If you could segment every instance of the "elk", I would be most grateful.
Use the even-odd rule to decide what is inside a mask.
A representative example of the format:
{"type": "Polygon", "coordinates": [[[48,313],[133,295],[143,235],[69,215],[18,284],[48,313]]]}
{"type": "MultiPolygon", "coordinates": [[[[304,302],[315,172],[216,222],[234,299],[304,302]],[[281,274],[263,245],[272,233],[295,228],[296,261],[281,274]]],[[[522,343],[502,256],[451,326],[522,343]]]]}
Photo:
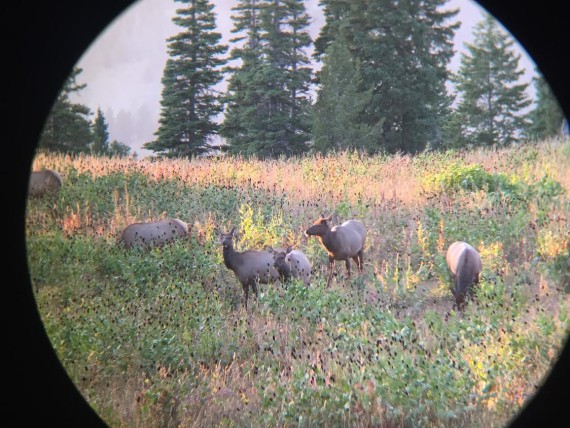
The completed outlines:
{"type": "Polygon", "coordinates": [[[161,220],[148,222],[142,222],[134,223],[126,227],[122,232],[118,241],[123,243],[126,248],[130,248],[136,246],[148,247],[152,245],[161,245],[187,235],[189,229],[188,224],[179,219],[170,218],[161,220]]]}
{"type": "Polygon", "coordinates": [[[316,236],[329,255],[329,273],[327,281],[327,287],[329,286],[334,270],[335,260],[344,260],[346,265],[347,272],[349,279],[351,275],[350,258],[355,261],[359,272],[362,273],[363,252],[366,236],[366,230],[363,224],[357,220],[349,220],[341,224],[331,228],[329,224],[333,216],[325,217],[322,213],[320,217],[315,223],[304,232],[307,237],[316,236]]]}
{"type": "Polygon", "coordinates": [[[292,278],[301,279],[306,286],[310,285],[311,273],[311,265],[305,254],[299,250],[294,250],[289,246],[286,250],[282,251],[270,248],[267,249],[273,255],[274,261],[274,266],[280,275],[283,282],[287,282],[292,278]]]}
{"type": "Polygon", "coordinates": [[[479,278],[482,268],[482,264],[480,255],[477,250],[466,242],[456,241],[450,245],[447,251],[446,258],[447,263],[452,273],[454,281],[454,286],[451,290],[455,300],[455,304],[460,311],[466,303],[466,298],[472,294],[472,286],[479,283],[479,278]]]}
{"type": "Polygon", "coordinates": [[[245,308],[247,312],[249,289],[250,285],[256,297],[258,294],[258,283],[266,284],[274,282],[279,279],[280,275],[274,267],[273,255],[267,251],[248,250],[241,252],[234,251],[233,240],[235,232],[235,227],[228,233],[216,232],[218,236],[219,242],[222,246],[224,263],[227,268],[233,271],[241,284],[244,291],[245,308]]]}
{"type": "Polygon", "coordinates": [[[52,169],[46,169],[39,171],[31,171],[28,187],[28,194],[33,197],[41,196],[48,193],[56,193],[62,185],[63,181],[61,175],[56,171],[52,169]]]}

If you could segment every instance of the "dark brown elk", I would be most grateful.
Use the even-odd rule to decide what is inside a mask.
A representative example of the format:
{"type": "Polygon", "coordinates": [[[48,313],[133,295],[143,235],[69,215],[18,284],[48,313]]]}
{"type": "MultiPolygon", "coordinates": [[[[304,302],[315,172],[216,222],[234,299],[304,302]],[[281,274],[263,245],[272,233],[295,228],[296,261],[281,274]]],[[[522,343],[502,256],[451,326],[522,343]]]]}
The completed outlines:
{"type": "Polygon", "coordinates": [[[28,185],[28,195],[34,197],[41,196],[48,193],[56,193],[61,187],[63,183],[62,177],[57,171],[50,169],[46,169],[39,171],[32,171],[30,177],[28,185]]]}
{"type": "Polygon", "coordinates": [[[233,240],[235,232],[235,227],[228,233],[217,232],[219,241],[222,246],[224,263],[227,268],[233,271],[243,288],[244,292],[244,304],[247,311],[247,308],[250,286],[257,297],[258,293],[258,283],[267,284],[277,281],[280,277],[278,272],[273,266],[273,255],[267,251],[248,250],[241,252],[234,251],[233,240]]]}
{"type": "Polygon", "coordinates": [[[292,278],[301,279],[306,286],[310,285],[311,273],[311,265],[305,254],[299,250],[293,250],[290,246],[285,250],[275,250],[269,247],[268,251],[273,254],[274,262],[274,266],[281,276],[282,281],[287,282],[292,278]]]}
{"type": "Polygon", "coordinates": [[[329,273],[327,281],[327,288],[332,278],[334,271],[335,260],[344,260],[346,265],[347,272],[349,279],[351,275],[350,258],[355,261],[359,272],[362,273],[363,253],[366,237],[366,230],[363,224],[357,220],[349,220],[340,225],[335,226],[331,228],[329,224],[333,216],[325,217],[321,214],[320,218],[314,222],[312,226],[305,231],[305,236],[316,236],[326,250],[329,256],[329,273]]]}
{"type": "Polygon", "coordinates": [[[455,305],[461,311],[466,303],[466,300],[472,293],[473,286],[478,284],[480,275],[482,268],[482,264],[480,255],[477,250],[467,243],[460,241],[456,241],[449,246],[446,256],[446,260],[454,279],[454,285],[451,291],[455,299],[455,305]]]}
{"type": "Polygon", "coordinates": [[[119,240],[127,249],[135,246],[148,247],[155,245],[162,245],[187,235],[189,230],[188,224],[178,219],[170,218],[161,220],[148,222],[142,222],[134,223],[126,227],[121,234],[119,240]]]}

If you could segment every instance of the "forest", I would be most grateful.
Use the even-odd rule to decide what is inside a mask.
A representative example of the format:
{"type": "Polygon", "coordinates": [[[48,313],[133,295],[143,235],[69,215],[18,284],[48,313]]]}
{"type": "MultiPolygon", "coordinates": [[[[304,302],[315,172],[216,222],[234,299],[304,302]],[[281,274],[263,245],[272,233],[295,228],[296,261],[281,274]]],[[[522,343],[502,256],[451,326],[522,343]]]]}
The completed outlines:
{"type": "MultiPolygon", "coordinates": [[[[521,82],[520,55],[515,52],[513,40],[490,14],[474,27],[474,40],[461,55],[461,67],[453,74],[448,68],[454,51],[453,38],[459,24],[454,18],[458,11],[446,8],[446,1],[438,0],[408,2],[324,0],[320,3],[326,20],[316,40],[312,41],[307,31],[311,17],[307,15],[302,1],[242,1],[234,8],[231,46],[221,45],[212,1],[185,1],[172,20],[182,31],[166,40],[169,56],[162,75],[161,111],[155,139],[143,145],[158,157],[189,157],[213,154],[212,145],[226,153],[269,158],[338,150],[355,149],[370,153],[409,153],[467,147],[500,146],[555,137],[563,131],[564,114],[546,82],[536,69],[534,83],[535,100],[528,97],[528,83],[521,82]],[[216,89],[222,80],[228,83],[223,93],[216,89]],[[322,66],[316,73],[309,65],[316,62],[322,66]]],[[[40,149],[59,152],[126,156],[133,153],[125,143],[109,140],[108,124],[100,108],[94,116],[87,106],[71,102],[70,97],[79,93],[88,85],[80,82],[82,69],[75,67],[47,119],[39,145],[40,149]]]]}

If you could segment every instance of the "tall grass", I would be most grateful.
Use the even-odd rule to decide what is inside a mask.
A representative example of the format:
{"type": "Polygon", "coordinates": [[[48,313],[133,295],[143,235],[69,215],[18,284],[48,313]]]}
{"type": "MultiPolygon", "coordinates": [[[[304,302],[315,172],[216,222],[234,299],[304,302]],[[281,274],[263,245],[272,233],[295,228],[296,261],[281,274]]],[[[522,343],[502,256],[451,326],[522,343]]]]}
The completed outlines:
{"type": "Polygon", "coordinates": [[[500,426],[506,424],[535,392],[557,357],[568,330],[570,176],[570,143],[547,141],[537,145],[490,150],[368,157],[353,151],[269,161],[234,158],[179,160],[141,160],[38,154],[33,169],[48,167],[61,171],[65,182],[58,195],[28,201],[26,224],[29,269],[39,310],[56,353],[84,397],[111,426],[319,426],[500,426]],[[224,264],[214,229],[229,230],[236,226],[239,249],[292,245],[305,251],[313,265],[313,282],[308,288],[297,282],[262,286],[258,300],[244,312],[241,286],[224,264]],[[340,263],[331,287],[325,288],[328,257],[315,239],[307,239],[302,232],[322,213],[333,214],[335,223],[356,217],[368,228],[363,274],[347,279],[340,263]],[[455,240],[466,240],[479,249],[483,260],[483,276],[476,301],[463,314],[452,311],[451,276],[445,264],[445,249],[455,240]],[[174,216],[191,224],[190,236],[161,248],[125,250],[115,242],[121,230],[133,221],[152,220],[174,216]]]}

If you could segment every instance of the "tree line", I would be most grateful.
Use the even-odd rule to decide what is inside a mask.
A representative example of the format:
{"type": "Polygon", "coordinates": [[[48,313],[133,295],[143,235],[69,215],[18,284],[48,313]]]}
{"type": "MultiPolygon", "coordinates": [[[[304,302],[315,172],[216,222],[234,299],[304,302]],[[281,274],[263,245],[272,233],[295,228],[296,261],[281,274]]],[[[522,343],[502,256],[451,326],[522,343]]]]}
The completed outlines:
{"type": "Polygon", "coordinates": [[[98,155],[117,156],[124,157],[130,154],[131,148],[127,145],[115,140],[109,141],[108,123],[99,107],[94,119],[90,120],[92,113],[88,107],[82,104],[71,102],[71,96],[85,88],[87,84],[77,84],[78,75],[84,70],[75,66],[66,80],[58,96],[53,105],[43,128],[39,143],[39,150],[72,154],[85,153],[90,153],[98,155]]]}
{"type": "MultiPolygon", "coordinates": [[[[444,9],[447,0],[320,0],[326,20],[314,42],[307,31],[311,19],[302,0],[240,0],[233,9],[231,49],[221,43],[221,35],[216,29],[214,6],[210,0],[175,0],[183,3],[172,20],[183,30],[167,39],[168,59],[163,72],[160,117],[155,139],[142,146],[160,156],[191,157],[207,153],[216,134],[224,138],[226,151],[233,154],[271,158],[301,154],[310,151],[328,152],[332,150],[353,149],[374,153],[415,153],[426,150],[513,144],[523,140],[537,140],[552,137],[559,132],[564,116],[548,85],[537,70],[534,80],[536,95],[535,108],[526,94],[528,83],[520,83],[519,55],[513,49],[514,41],[489,14],[474,27],[474,42],[466,45],[457,73],[449,72],[448,65],[454,53],[453,37],[460,24],[454,20],[459,10],[444,9]],[[314,50],[312,60],[323,64],[317,73],[310,68],[309,48],[314,50]],[[216,89],[225,78],[228,86],[223,92],[216,89]]],[[[67,104],[58,117],[68,126],[63,133],[77,134],[76,142],[68,147],[49,138],[53,117],[46,124],[42,144],[48,147],[64,147],[71,151],[93,150],[97,153],[108,153],[113,150],[105,141],[105,122],[100,110],[91,128],[91,144],[86,146],[87,134],[80,120],[68,119],[85,115],[84,107],[67,104]]],[[[73,74],[67,90],[80,90],[73,74]]]]}

